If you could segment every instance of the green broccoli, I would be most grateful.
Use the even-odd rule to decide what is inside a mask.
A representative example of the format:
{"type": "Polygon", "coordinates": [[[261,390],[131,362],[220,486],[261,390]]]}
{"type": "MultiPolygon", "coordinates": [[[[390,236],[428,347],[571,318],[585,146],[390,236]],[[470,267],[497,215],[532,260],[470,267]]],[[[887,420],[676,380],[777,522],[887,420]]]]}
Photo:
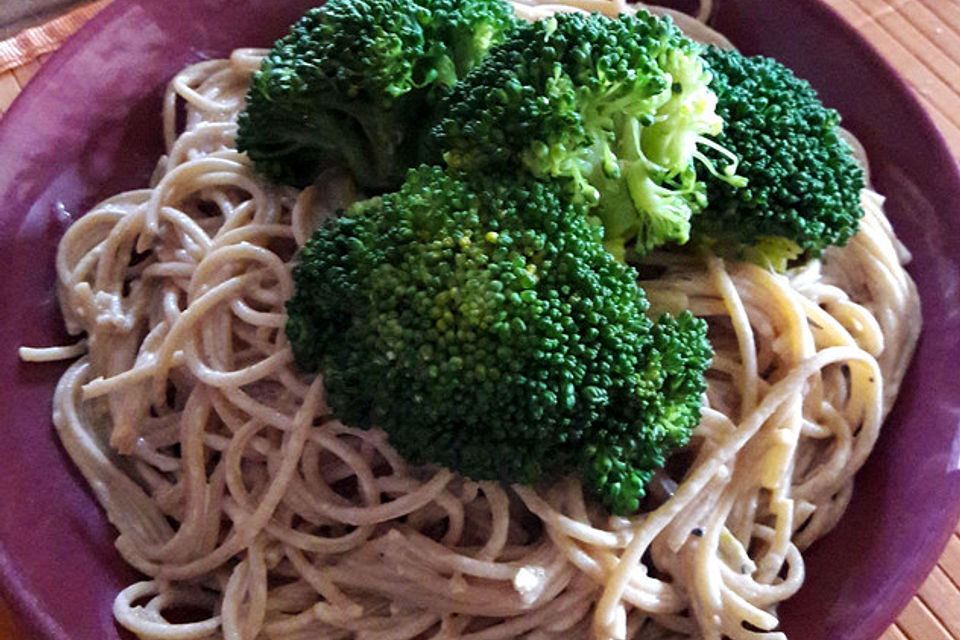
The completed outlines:
{"type": "Polygon", "coordinates": [[[238,120],[237,147],[248,154],[259,171],[272,180],[300,187],[308,185],[326,166],[338,165],[350,168],[361,188],[376,191],[398,187],[408,169],[424,157],[422,142],[432,120],[436,103],[517,21],[511,6],[501,0],[331,0],[307,13],[273,47],[252,79],[245,107],[238,120]]]}
{"type": "Polygon", "coordinates": [[[591,490],[618,514],[637,510],[646,483],[672,448],[684,444],[699,420],[705,373],[712,356],[704,322],[687,313],[653,322],[645,316],[648,305],[632,268],[617,261],[602,246],[602,229],[588,221],[583,204],[572,203],[557,184],[521,177],[493,181],[424,166],[411,171],[400,191],[360,202],[316,231],[304,248],[294,272],[295,295],[288,303],[287,333],[300,367],[323,373],[330,406],[338,417],[358,427],[383,426],[397,450],[413,463],[434,463],[458,470],[469,478],[531,483],[578,470],[591,490]]]}
{"type": "Polygon", "coordinates": [[[670,241],[684,243],[688,238],[691,216],[705,205],[704,185],[697,178],[695,159],[700,156],[697,146],[705,134],[718,134],[723,122],[714,112],[715,98],[708,86],[709,76],[699,55],[700,46],[685,37],[668,18],[659,19],[643,11],[613,19],[598,15],[561,14],[513,29],[442,101],[440,121],[433,130],[433,141],[451,168],[472,171],[514,171],[523,167],[535,176],[562,178],[576,198],[593,205],[604,226],[606,247],[622,260],[628,243],[634,239],[640,253],[670,241]]]}
{"type": "MultiPolygon", "coordinates": [[[[694,219],[693,232],[703,240],[717,244],[721,250],[740,251],[754,261],[766,262],[782,269],[788,261],[805,253],[815,257],[827,244],[843,245],[857,231],[862,213],[860,198],[864,183],[863,172],[838,129],[839,113],[824,106],[811,86],[779,62],[762,56],[748,57],[731,50],[709,47],[703,54],[713,78],[710,85],[718,97],[717,111],[726,125],[714,141],[740,158],[737,173],[748,180],[745,188],[736,187],[723,180],[707,176],[708,208],[694,219]]],[[[708,148],[706,155],[722,167],[728,161],[724,156],[708,148]]]]}

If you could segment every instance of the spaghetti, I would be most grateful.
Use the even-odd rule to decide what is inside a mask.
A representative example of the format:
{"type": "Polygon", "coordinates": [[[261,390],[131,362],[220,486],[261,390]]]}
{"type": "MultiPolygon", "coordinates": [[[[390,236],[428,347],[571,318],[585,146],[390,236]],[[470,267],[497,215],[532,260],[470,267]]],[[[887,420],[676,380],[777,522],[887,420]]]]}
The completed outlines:
{"type": "MultiPolygon", "coordinates": [[[[776,605],[797,591],[805,575],[801,551],[836,524],[851,496],[854,474],[864,462],[895,397],[921,324],[916,289],[902,266],[909,258],[883,215],[881,196],[865,190],[862,228],[849,244],[784,275],[710,256],[655,252],[649,262],[663,273],[642,284],[655,311],[689,310],[708,321],[715,354],[702,422],[689,445],[654,479],[643,512],[632,518],[613,517],[587,502],[576,477],[542,488],[470,482],[444,469],[408,467],[379,430],[357,430],[330,417],[320,378],[306,379],[296,370],[283,332],[292,258],[318,222],[357,197],[348,176],[334,170],[302,192],[261,182],[234,147],[235,123],[251,75],[264,51],[240,49],[227,60],[204,61],[176,75],[166,94],[163,121],[167,148],[150,188],[110,197],[74,223],[61,241],[57,259],[60,300],[68,329],[85,341],[61,351],[24,350],[26,360],[77,356],[56,390],[54,422],[64,445],[120,533],[115,546],[126,561],[148,577],[118,594],[113,611],[119,623],[143,638],[331,639],[687,638],[778,639],[776,605]],[[186,607],[201,613],[175,623],[171,612],[186,607]],[[187,115],[177,132],[179,106],[187,115]]],[[[621,2],[581,0],[562,9],[626,11],[621,2]]],[[[517,11],[532,17],[559,7],[523,3],[517,11]]],[[[698,23],[696,37],[725,43],[698,23]]]]}

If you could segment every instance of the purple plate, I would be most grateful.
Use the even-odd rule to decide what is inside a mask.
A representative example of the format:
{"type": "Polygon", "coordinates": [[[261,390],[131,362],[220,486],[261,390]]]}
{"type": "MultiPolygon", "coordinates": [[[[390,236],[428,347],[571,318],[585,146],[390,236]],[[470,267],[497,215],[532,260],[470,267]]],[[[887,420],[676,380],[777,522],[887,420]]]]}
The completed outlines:
{"type": "MultiPolygon", "coordinates": [[[[110,640],[121,636],[110,614],[113,595],[135,577],[112,548],[114,533],[57,442],[50,420],[51,396],[62,366],[19,364],[17,346],[57,344],[65,339],[56,307],[53,262],[56,244],[68,218],[115,191],[144,185],[160,151],[160,89],[179,68],[192,61],[226,54],[234,46],[267,45],[310,4],[306,0],[117,0],[69,41],[43,68],[0,123],[0,252],[7,266],[0,282],[4,310],[0,327],[0,402],[2,408],[3,480],[0,484],[0,581],[4,595],[26,619],[35,637],[50,640],[110,640]]],[[[925,325],[919,348],[897,404],[865,469],[859,474],[852,506],[835,531],[814,546],[808,556],[808,579],[800,594],[783,607],[784,628],[796,640],[868,640],[878,637],[912,595],[935,562],[960,515],[960,384],[955,383],[960,357],[960,181],[944,142],[896,74],[839,17],[817,0],[720,0],[715,24],[746,52],[774,55],[812,81],[866,145],[877,187],[888,196],[888,210],[899,235],[915,255],[910,269],[920,287],[925,325]]]]}

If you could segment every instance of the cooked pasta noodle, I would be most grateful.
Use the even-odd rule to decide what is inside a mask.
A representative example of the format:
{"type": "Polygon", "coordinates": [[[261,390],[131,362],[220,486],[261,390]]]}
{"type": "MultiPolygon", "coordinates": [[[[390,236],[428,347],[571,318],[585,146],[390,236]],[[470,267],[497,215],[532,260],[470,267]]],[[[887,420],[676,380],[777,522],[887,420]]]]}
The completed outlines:
{"type": "MultiPolygon", "coordinates": [[[[775,607],[798,590],[805,576],[801,551],[836,525],[851,496],[854,474],[868,455],[903,377],[920,326],[916,289],[902,266],[908,258],[883,214],[881,196],[865,190],[863,228],[847,245],[784,275],[707,255],[654,253],[649,262],[661,274],[641,283],[656,311],[688,309],[708,320],[715,354],[703,417],[691,443],[654,480],[642,513],[632,518],[612,517],[589,503],[574,476],[541,488],[466,481],[447,470],[407,466],[381,432],[344,426],[328,414],[320,378],[307,379],[296,370],[283,332],[292,258],[318,222],[358,196],[345,173],[331,170],[304,192],[263,183],[234,147],[235,119],[262,51],[247,49],[184,69],[169,85],[162,118],[167,148],[150,188],[120,194],[97,205],[67,230],[56,258],[59,292],[67,328],[85,340],[61,351],[25,350],[26,360],[80,356],[64,374],[56,391],[54,421],[63,444],[118,530],[117,550],[147,578],[121,591],[113,605],[116,621],[143,638],[332,639],[688,638],[781,639],[775,607]],[[174,623],[172,613],[186,607],[193,617],[174,623]]],[[[628,9],[621,1],[579,0],[561,8],[615,12],[628,9]]],[[[526,2],[517,9],[532,17],[559,7],[526,2]]],[[[727,42],[698,23],[696,37],[727,42]]]]}

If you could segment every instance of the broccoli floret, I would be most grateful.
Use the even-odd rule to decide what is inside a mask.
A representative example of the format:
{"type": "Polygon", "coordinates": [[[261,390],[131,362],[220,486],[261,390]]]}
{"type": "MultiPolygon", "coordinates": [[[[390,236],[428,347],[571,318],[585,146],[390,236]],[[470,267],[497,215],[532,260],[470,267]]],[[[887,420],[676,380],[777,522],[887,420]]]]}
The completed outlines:
{"type": "MultiPolygon", "coordinates": [[[[811,86],[778,61],[762,56],[748,57],[731,50],[709,47],[703,54],[713,78],[710,85],[718,99],[717,112],[725,121],[724,130],[714,140],[739,158],[737,173],[748,180],[744,189],[707,175],[708,209],[693,219],[694,234],[718,243],[721,248],[740,250],[749,258],[783,268],[787,261],[805,253],[815,257],[827,244],[843,245],[857,231],[862,213],[860,198],[864,183],[863,172],[838,129],[840,115],[824,106],[811,86]]],[[[727,156],[710,149],[706,154],[720,167],[729,166],[727,156]]]]}
{"type": "Polygon", "coordinates": [[[718,134],[723,123],[714,112],[715,98],[708,87],[709,77],[699,55],[700,46],[685,37],[668,18],[659,19],[643,11],[613,19],[598,15],[561,14],[513,29],[443,100],[441,120],[433,130],[433,139],[451,168],[475,171],[514,171],[522,167],[538,177],[563,178],[576,198],[593,205],[605,228],[605,242],[609,250],[622,259],[626,244],[634,239],[640,253],[669,241],[684,243],[688,238],[690,219],[705,203],[703,183],[699,182],[694,161],[702,134],[718,134]]]}
{"type": "MultiPolygon", "coordinates": [[[[663,314],[652,328],[652,347],[645,351],[645,360],[641,375],[651,389],[660,389],[657,394],[648,394],[646,400],[653,403],[643,407],[642,412],[659,416],[659,422],[674,430],[682,424],[685,431],[691,429],[699,422],[701,395],[705,389],[703,374],[711,362],[713,351],[707,338],[704,323],[686,310],[675,317],[663,314]]],[[[600,494],[616,514],[636,511],[651,469],[659,468],[665,463],[665,447],[648,447],[643,449],[639,460],[630,458],[622,444],[623,434],[599,431],[584,451],[584,472],[589,484],[600,494]]],[[[671,447],[683,444],[686,440],[670,436],[671,447]]],[[[630,413],[621,413],[616,420],[630,422],[630,413]]],[[[622,408],[627,412],[637,411],[637,406],[630,404],[622,408]]]]}
{"type": "Polygon", "coordinates": [[[501,0],[331,0],[307,13],[291,27],[290,34],[277,41],[252,79],[244,111],[239,115],[237,147],[248,154],[259,171],[272,180],[300,187],[308,185],[325,167],[336,165],[350,168],[362,188],[375,191],[398,187],[407,170],[425,157],[422,142],[432,120],[436,101],[486,53],[516,22],[511,5],[501,0]]]}
{"type": "Polygon", "coordinates": [[[632,268],[617,261],[602,247],[602,229],[589,222],[582,205],[571,202],[558,185],[523,177],[491,181],[425,166],[410,172],[400,191],[360,202],[316,231],[302,251],[294,276],[296,292],[288,304],[287,333],[300,367],[322,372],[331,408],[342,420],[361,427],[382,426],[399,452],[414,463],[434,463],[452,468],[471,478],[530,483],[577,471],[600,499],[619,514],[637,509],[647,481],[671,448],[684,444],[699,419],[705,372],[712,356],[704,323],[686,313],[654,323],[644,315],[648,305],[632,268]]]}

